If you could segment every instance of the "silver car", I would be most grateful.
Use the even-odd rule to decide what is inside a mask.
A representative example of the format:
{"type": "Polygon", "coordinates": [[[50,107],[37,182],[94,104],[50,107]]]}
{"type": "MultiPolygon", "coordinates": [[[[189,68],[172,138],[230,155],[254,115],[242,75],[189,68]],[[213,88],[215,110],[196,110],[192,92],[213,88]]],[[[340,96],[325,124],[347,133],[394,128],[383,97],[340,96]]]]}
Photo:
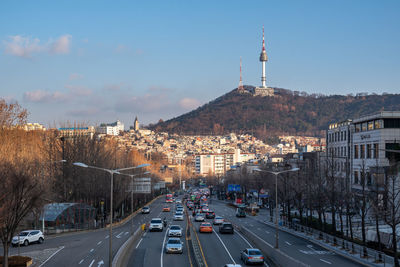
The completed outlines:
{"type": "Polygon", "coordinates": [[[177,253],[182,254],[183,252],[183,242],[181,242],[180,238],[169,238],[165,246],[165,252],[168,253],[177,253]]]}
{"type": "Polygon", "coordinates": [[[246,265],[252,263],[264,264],[264,258],[260,250],[255,248],[249,248],[247,249],[246,249],[241,252],[241,258],[244,262],[246,265]]]}
{"type": "Polygon", "coordinates": [[[174,220],[179,221],[177,220],[182,221],[184,220],[184,218],[183,213],[176,212],[174,216],[174,220]]]}
{"type": "Polygon", "coordinates": [[[168,236],[171,237],[175,236],[176,237],[181,237],[182,235],[182,228],[178,225],[171,225],[168,232],[168,236]]]}

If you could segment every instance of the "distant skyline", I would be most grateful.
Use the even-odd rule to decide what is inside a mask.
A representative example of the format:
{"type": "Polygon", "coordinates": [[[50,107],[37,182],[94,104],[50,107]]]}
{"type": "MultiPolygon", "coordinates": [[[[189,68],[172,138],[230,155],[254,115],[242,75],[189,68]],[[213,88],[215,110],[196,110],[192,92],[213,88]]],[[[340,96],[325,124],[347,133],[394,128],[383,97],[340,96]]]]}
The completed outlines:
{"type": "Polygon", "coordinates": [[[238,86],[240,56],[243,62],[243,84],[260,86],[261,66],[259,59],[262,42],[262,26],[265,26],[266,49],[269,59],[266,65],[267,86],[322,94],[399,93],[400,75],[400,16],[400,1],[349,0],[327,1],[308,0],[260,1],[68,1],[7,1],[0,2],[0,97],[10,101],[17,101],[30,112],[28,122],[40,122],[46,126],[68,122],[81,122],[93,124],[108,123],[120,119],[128,129],[137,115],[141,124],[155,123],[160,119],[166,120],[181,115],[230,91],[238,86]]]}

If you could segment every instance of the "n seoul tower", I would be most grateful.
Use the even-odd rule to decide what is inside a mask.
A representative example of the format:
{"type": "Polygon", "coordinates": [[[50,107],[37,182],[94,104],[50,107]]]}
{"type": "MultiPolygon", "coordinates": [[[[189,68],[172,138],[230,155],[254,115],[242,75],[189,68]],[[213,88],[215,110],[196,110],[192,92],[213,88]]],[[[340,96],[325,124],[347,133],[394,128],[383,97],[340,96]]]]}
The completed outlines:
{"type": "Polygon", "coordinates": [[[266,88],[266,81],[265,66],[265,62],[268,61],[267,53],[266,52],[265,47],[264,30],[264,25],[263,27],[263,33],[262,46],[262,50],[260,56],[260,61],[262,64],[262,76],[261,78],[262,86],[260,87],[265,88],[266,88]]]}

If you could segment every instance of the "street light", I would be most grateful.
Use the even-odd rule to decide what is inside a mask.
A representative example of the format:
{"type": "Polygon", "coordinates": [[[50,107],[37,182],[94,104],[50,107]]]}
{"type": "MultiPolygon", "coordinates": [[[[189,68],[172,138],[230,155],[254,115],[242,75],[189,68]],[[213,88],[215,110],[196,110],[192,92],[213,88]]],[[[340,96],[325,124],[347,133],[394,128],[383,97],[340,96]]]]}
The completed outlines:
{"type": "Polygon", "coordinates": [[[293,168],[289,170],[280,171],[276,172],[264,170],[262,170],[258,168],[257,168],[253,171],[270,173],[274,175],[275,175],[275,193],[276,213],[275,218],[276,236],[276,241],[275,248],[278,249],[279,247],[279,242],[278,244],[279,237],[278,215],[278,192],[277,188],[278,180],[278,175],[282,173],[298,171],[300,169],[298,168],[293,168]]]}
{"type": "MultiPolygon", "coordinates": [[[[128,174],[120,173],[118,174],[123,175],[131,177],[131,183],[132,187],[130,191],[131,193],[131,214],[133,214],[133,184],[134,180],[133,178],[134,176],[150,174],[149,170],[148,172],[147,170],[146,172],[138,174],[128,174]]],[[[131,225],[132,231],[131,229],[131,234],[133,234],[133,218],[131,218],[131,225]]]]}
{"type": "Polygon", "coordinates": [[[114,174],[120,174],[119,170],[120,171],[133,169],[145,167],[149,166],[151,164],[142,164],[137,166],[124,168],[117,169],[111,170],[113,169],[109,169],[92,166],[79,162],[74,162],[73,165],[84,168],[88,168],[100,170],[108,172],[110,175],[111,180],[110,197],[110,217],[109,238],[109,266],[111,267],[112,265],[112,233],[113,213],[113,178],[114,174]]]}

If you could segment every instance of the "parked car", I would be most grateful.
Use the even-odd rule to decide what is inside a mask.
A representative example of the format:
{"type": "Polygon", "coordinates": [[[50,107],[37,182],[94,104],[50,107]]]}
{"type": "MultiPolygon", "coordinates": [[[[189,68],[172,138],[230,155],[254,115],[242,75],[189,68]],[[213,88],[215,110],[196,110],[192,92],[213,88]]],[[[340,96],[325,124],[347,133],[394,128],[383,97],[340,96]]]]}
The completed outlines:
{"type": "Polygon", "coordinates": [[[246,265],[250,263],[254,263],[263,264],[264,262],[264,258],[260,250],[255,248],[247,248],[241,252],[241,258],[244,262],[246,265]]]}
{"type": "Polygon", "coordinates": [[[169,238],[167,242],[166,241],[165,249],[166,253],[177,253],[182,254],[183,252],[183,242],[181,242],[180,238],[169,238]]]}
{"type": "Polygon", "coordinates": [[[18,244],[22,245],[27,246],[32,243],[37,243],[42,244],[44,241],[44,237],[43,233],[39,230],[26,230],[21,232],[20,231],[19,235],[13,237],[12,240],[12,246],[18,246],[18,244]]]}
{"type": "Polygon", "coordinates": [[[150,223],[149,230],[150,231],[163,231],[163,223],[161,218],[153,218],[150,223]]]}
{"type": "Polygon", "coordinates": [[[149,214],[150,212],[150,208],[148,206],[144,206],[146,207],[143,207],[141,213],[144,214],[149,214]]]}
{"type": "Polygon", "coordinates": [[[234,229],[232,224],[229,222],[223,222],[221,226],[219,228],[219,232],[222,233],[228,233],[232,234],[234,233],[234,229]]]}

